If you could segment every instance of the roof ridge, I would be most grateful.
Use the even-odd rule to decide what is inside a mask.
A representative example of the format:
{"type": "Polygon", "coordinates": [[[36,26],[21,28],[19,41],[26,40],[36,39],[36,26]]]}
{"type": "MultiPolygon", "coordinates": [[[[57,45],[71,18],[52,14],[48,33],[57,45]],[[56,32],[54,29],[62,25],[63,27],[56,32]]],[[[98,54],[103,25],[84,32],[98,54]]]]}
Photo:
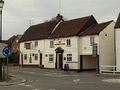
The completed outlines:
{"type": "Polygon", "coordinates": [[[101,24],[110,23],[114,21],[115,20],[110,20],[105,22],[99,23],[97,24],[101,24]]]}
{"type": "Polygon", "coordinates": [[[120,12],[116,21],[115,27],[113,28],[120,28],[120,12]]]}
{"type": "Polygon", "coordinates": [[[89,18],[94,15],[88,15],[90,16],[86,16],[78,18],[67,20],[63,22],[66,22],[76,20],[85,18],[89,18]]]}

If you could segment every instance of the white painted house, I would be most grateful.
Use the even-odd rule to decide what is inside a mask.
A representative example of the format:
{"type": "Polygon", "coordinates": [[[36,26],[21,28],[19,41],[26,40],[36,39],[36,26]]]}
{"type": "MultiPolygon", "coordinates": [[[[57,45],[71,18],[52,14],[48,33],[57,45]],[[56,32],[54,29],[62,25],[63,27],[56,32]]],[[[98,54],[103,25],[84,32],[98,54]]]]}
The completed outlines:
{"type": "Polygon", "coordinates": [[[120,13],[117,20],[117,21],[115,25],[115,38],[116,52],[116,61],[117,71],[120,71],[120,13]]]}
{"type": "Polygon", "coordinates": [[[69,65],[69,69],[74,70],[83,70],[94,69],[100,65],[108,64],[114,64],[113,60],[112,60],[114,57],[113,51],[114,45],[114,22],[112,22],[112,21],[100,24],[97,23],[93,16],[86,16],[88,17],[84,17],[66,21],[63,20],[62,17],[56,20],[47,22],[32,26],[25,32],[20,41],[20,65],[36,65],[41,67],[44,66],[44,68],[49,68],[64,69],[64,65],[67,64],[69,65]],[[92,56],[92,47],[90,44],[90,39],[93,38],[93,36],[96,44],[97,42],[98,49],[99,61],[99,65],[97,64],[96,63],[96,59],[93,59],[92,56]]]}
{"type": "Polygon", "coordinates": [[[80,34],[80,43],[79,41],[80,48],[80,52],[79,52],[81,57],[81,61],[80,61],[82,66],[80,67],[83,69],[93,69],[97,67],[101,73],[102,68],[101,67],[101,66],[108,65],[113,65],[111,66],[115,65],[115,57],[114,42],[114,27],[115,23],[112,21],[108,21],[110,22],[99,23],[101,24],[94,25],[90,27],[80,34]],[[91,55],[93,55],[93,44],[96,44],[97,46],[97,58],[95,58],[91,55]]]}

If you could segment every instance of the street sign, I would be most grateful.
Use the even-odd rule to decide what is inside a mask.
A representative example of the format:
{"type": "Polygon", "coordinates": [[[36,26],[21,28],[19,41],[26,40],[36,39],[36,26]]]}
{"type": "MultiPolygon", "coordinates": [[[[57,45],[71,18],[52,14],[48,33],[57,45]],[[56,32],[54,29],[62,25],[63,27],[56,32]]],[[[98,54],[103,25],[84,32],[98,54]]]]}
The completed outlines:
{"type": "Polygon", "coordinates": [[[2,52],[5,57],[7,57],[11,56],[12,52],[10,47],[6,47],[2,50],[4,51],[2,52]]]}
{"type": "Polygon", "coordinates": [[[0,58],[5,58],[5,56],[3,54],[3,49],[8,46],[6,43],[1,43],[0,41],[0,58]]]}

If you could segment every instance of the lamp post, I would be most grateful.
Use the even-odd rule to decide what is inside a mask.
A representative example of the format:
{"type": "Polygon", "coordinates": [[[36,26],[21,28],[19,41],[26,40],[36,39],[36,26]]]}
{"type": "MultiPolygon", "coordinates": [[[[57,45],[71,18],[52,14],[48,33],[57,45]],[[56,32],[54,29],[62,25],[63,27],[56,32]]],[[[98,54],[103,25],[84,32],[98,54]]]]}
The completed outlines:
{"type": "Polygon", "coordinates": [[[4,1],[2,0],[0,0],[0,40],[2,40],[2,11],[4,3],[4,1]]]}
{"type": "MultiPolygon", "coordinates": [[[[4,1],[2,0],[0,0],[0,40],[2,40],[2,11],[4,3],[4,1]]],[[[3,72],[3,66],[1,62],[0,64],[0,79],[3,80],[4,78],[4,72],[3,74],[4,70],[3,72]]],[[[1,60],[1,56],[0,58],[1,60]]],[[[1,47],[0,46],[0,48],[1,48],[1,47]]]]}

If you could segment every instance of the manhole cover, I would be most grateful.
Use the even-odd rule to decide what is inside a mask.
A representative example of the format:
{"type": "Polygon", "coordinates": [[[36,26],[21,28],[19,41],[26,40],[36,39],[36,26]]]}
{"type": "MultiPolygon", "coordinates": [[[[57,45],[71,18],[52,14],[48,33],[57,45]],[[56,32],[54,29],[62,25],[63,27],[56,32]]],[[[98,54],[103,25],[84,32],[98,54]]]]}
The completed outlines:
{"type": "Polygon", "coordinates": [[[114,83],[120,83],[120,79],[106,79],[102,80],[103,82],[114,83]]]}

